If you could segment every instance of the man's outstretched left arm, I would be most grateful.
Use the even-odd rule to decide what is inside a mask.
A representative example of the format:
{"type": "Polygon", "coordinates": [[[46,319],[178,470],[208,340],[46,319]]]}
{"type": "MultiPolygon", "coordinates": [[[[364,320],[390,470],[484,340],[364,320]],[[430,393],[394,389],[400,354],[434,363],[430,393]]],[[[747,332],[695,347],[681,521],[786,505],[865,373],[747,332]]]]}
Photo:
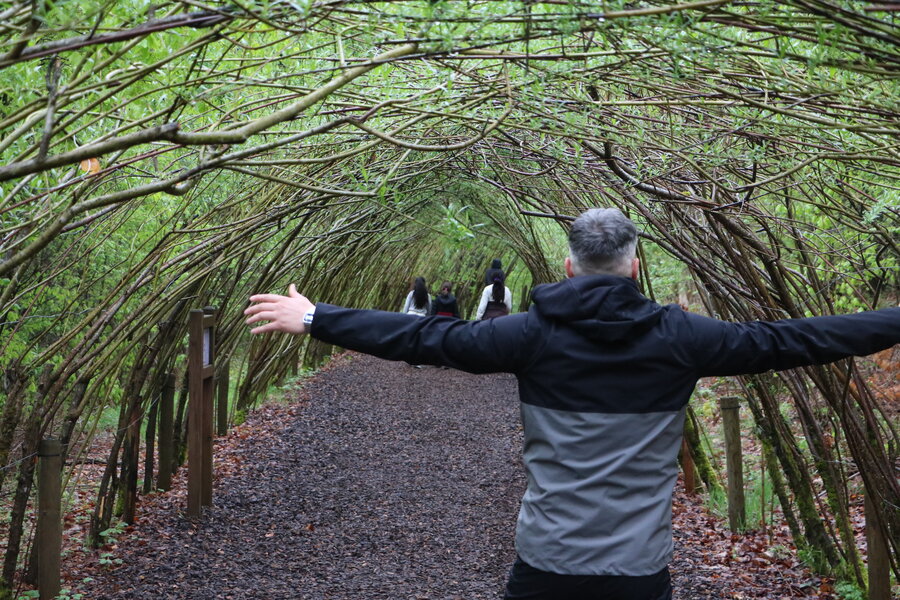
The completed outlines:
{"type": "Polygon", "coordinates": [[[834,316],[825,316],[767,322],[730,323],[693,315],[689,318],[694,325],[694,357],[703,376],[746,374],[833,362],[846,357],[867,355],[900,343],[900,308],[889,308],[881,310],[834,316]]]}

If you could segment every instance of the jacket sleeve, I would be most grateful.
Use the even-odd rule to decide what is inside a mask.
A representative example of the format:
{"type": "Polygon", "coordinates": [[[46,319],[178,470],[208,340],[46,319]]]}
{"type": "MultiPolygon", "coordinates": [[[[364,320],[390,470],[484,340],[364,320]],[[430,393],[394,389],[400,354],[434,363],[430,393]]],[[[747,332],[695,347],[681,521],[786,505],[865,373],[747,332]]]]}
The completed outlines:
{"type": "Polygon", "coordinates": [[[474,373],[507,372],[514,373],[530,366],[533,357],[542,344],[534,328],[528,328],[529,313],[523,313],[486,321],[467,321],[443,316],[427,317],[372,310],[349,309],[318,302],[310,334],[321,341],[390,360],[401,360],[416,364],[427,364],[451,367],[474,373]]]}
{"type": "Polygon", "coordinates": [[[506,306],[509,313],[512,313],[513,310],[512,305],[512,297],[510,289],[507,287],[505,287],[504,302],[506,306]]]}
{"type": "Polygon", "coordinates": [[[489,296],[488,295],[488,289],[490,289],[490,285],[483,290],[479,304],[476,313],[475,320],[481,320],[483,316],[487,306],[489,296]]]}
{"type": "Polygon", "coordinates": [[[405,300],[401,313],[407,313],[410,307],[410,306],[412,299],[412,292],[409,292],[405,300]]]}
{"type": "Polygon", "coordinates": [[[766,322],[731,323],[691,314],[684,314],[690,324],[693,360],[700,376],[737,375],[823,364],[852,356],[863,356],[888,348],[900,342],[900,308],[889,308],[882,310],[835,316],[827,316],[766,322]]]}

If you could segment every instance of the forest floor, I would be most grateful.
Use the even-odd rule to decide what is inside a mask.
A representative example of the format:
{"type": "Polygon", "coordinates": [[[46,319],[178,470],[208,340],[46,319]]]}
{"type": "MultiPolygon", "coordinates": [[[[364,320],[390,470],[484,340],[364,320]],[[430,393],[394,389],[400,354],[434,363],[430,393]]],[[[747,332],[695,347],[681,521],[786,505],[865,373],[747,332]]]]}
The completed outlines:
{"type": "MultiPolygon", "coordinates": [[[[288,402],[267,404],[215,444],[214,505],[198,520],[187,519],[184,468],[169,492],[141,497],[138,522],[109,537],[109,543],[98,551],[82,548],[85,518],[70,514],[66,517],[66,548],[63,569],[68,598],[103,599],[191,599],[475,600],[500,598],[513,556],[514,524],[524,484],[516,382],[511,375],[471,375],[449,369],[419,368],[346,353],[288,394],[288,402]]],[[[835,598],[831,582],[810,574],[792,552],[793,545],[784,527],[733,536],[725,524],[707,511],[700,496],[687,496],[678,482],[674,507],[675,556],[671,568],[677,599],[835,598]]]]}

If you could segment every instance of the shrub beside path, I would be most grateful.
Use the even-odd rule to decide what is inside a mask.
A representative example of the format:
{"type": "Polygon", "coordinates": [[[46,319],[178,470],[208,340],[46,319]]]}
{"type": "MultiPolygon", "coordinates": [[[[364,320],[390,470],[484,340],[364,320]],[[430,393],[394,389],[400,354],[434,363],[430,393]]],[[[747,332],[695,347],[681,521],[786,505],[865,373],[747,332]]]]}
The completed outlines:
{"type": "MultiPolygon", "coordinates": [[[[416,368],[352,353],[339,358],[295,392],[295,402],[262,408],[217,444],[214,507],[196,522],[184,518],[183,472],[172,492],[152,495],[142,500],[140,521],[101,553],[74,552],[64,564],[67,587],[91,599],[193,599],[475,600],[499,598],[513,557],[514,523],[524,485],[516,380],[507,374],[474,376],[450,369],[416,368]]],[[[678,598],[829,598],[826,585],[802,571],[792,559],[768,554],[758,536],[732,537],[692,499],[676,497],[676,558],[672,568],[678,598]]]]}

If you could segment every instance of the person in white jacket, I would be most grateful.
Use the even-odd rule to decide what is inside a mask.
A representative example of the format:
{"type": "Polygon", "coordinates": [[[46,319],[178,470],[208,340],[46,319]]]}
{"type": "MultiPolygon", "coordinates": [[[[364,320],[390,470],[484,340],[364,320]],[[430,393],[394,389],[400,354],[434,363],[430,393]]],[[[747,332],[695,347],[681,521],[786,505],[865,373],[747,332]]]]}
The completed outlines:
{"type": "Polygon", "coordinates": [[[505,276],[503,272],[499,270],[493,274],[493,284],[484,288],[476,314],[476,320],[479,320],[508,315],[512,310],[512,299],[510,289],[504,285],[505,276]]]}

